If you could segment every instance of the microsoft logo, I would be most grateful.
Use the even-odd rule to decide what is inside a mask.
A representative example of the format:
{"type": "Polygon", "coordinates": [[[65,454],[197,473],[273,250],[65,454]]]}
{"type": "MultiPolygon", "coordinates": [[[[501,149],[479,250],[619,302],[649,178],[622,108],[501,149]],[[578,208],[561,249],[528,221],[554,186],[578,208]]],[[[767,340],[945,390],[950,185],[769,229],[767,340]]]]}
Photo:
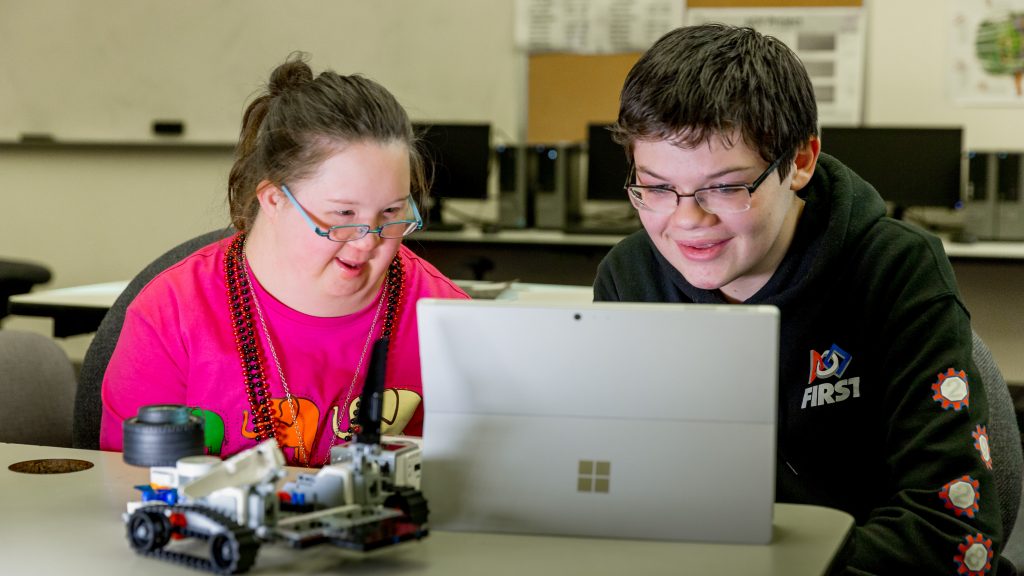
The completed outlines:
{"type": "Polygon", "coordinates": [[[608,493],[610,485],[610,461],[602,461],[580,460],[578,470],[577,492],[584,492],[608,493]]]}

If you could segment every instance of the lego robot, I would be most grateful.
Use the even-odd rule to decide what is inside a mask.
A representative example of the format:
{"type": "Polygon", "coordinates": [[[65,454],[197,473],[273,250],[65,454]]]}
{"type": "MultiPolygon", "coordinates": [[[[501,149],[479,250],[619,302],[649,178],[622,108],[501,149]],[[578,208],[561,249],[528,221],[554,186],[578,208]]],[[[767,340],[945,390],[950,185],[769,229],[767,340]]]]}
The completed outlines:
{"type": "Polygon", "coordinates": [[[130,547],[142,555],[220,574],[245,573],[254,563],[261,543],[284,543],[296,549],[327,543],[361,553],[420,539],[428,535],[428,506],[419,489],[421,452],[414,440],[394,439],[382,445],[380,435],[381,400],[387,340],[376,342],[370,363],[369,377],[360,399],[366,419],[353,442],[331,449],[331,463],[314,473],[302,473],[278,490],[277,484],[285,475],[283,454],[273,438],[225,460],[202,455],[201,422],[183,406],[151,406],[140,409],[139,416],[125,422],[125,462],[150,466],[150,486],[140,486],[142,501],[129,503],[124,518],[130,547]],[[162,453],[174,465],[158,465],[162,453]]]}

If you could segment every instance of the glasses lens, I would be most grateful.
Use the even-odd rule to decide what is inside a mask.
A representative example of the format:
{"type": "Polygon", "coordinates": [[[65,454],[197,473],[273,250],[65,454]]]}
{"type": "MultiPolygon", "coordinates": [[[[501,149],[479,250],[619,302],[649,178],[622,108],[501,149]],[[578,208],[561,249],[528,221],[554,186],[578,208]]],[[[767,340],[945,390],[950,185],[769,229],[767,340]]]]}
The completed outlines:
{"type": "Polygon", "coordinates": [[[403,237],[413,232],[417,226],[415,222],[396,222],[382,225],[379,235],[383,238],[391,239],[403,237]]]}
{"type": "Polygon", "coordinates": [[[671,191],[652,188],[628,187],[629,194],[644,207],[652,211],[659,212],[673,212],[677,204],[677,195],[671,191]]]}
{"type": "Polygon", "coordinates": [[[699,204],[705,211],[715,214],[724,214],[744,212],[750,208],[751,196],[747,188],[739,186],[709,189],[698,191],[696,198],[699,204]]]}
{"type": "Polygon", "coordinates": [[[358,226],[345,226],[329,229],[329,235],[330,239],[336,242],[345,242],[357,240],[365,236],[369,228],[363,224],[358,226]]]}

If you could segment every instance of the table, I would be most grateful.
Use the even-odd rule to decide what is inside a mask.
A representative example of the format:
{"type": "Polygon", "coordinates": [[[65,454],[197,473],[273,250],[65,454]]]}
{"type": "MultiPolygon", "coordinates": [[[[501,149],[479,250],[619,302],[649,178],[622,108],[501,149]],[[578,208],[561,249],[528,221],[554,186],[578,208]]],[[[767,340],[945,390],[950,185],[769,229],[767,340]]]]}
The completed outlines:
{"type": "Polygon", "coordinates": [[[50,317],[54,319],[54,337],[65,337],[95,332],[107,312],[128,284],[127,280],[33,292],[10,297],[9,308],[10,314],[15,315],[50,317]]]}
{"type": "MultiPolygon", "coordinates": [[[[11,297],[9,309],[12,315],[50,317],[54,319],[53,336],[65,337],[95,332],[106,313],[129,283],[123,281],[39,291],[11,297]]],[[[513,282],[498,282],[455,280],[475,298],[525,299],[588,302],[592,300],[592,288],[588,286],[549,285],[513,282]]]]}
{"type": "Polygon", "coordinates": [[[957,243],[944,240],[943,244],[947,255],[952,261],[961,260],[980,260],[1001,261],[1024,260],[1024,242],[998,241],[980,241],[972,243],[957,243]]]}
{"type": "MultiPolygon", "coordinates": [[[[448,532],[435,531],[427,539],[359,558],[326,544],[298,552],[276,544],[263,545],[251,574],[303,574],[474,575],[573,574],[602,575],[688,573],[710,575],[822,574],[848,538],[854,520],[844,512],[814,506],[776,504],[773,543],[765,546],[661,542],[448,532]]],[[[146,574],[151,576],[196,574],[188,569],[138,556],[129,549],[121,516],[127,501],[137,499],[131,486],[148,482],[148,470],[124,465],[119,453],[7,444],[0,444],[0,554],[4,574],[74,574],[78,576],[112,576],[146,574]],[[65,474],[37,475],[12,472],[7,468],[15,462],[47,458],[75,458],[95,464],[90,470],[65,474]]]]}

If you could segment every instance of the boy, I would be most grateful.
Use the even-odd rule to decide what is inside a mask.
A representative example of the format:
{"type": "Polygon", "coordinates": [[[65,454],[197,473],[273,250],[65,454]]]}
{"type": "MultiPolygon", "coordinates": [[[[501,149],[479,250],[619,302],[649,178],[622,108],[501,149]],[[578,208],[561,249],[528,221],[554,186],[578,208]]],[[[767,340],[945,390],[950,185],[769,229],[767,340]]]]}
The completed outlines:
{"type": "Polygon", "coordinates": [[[857,523],[846,569],[849,573],[948,574],[992,574],[1012,568],[997,556],[1003,541],[1000,510],[986,436],[988,411],[982,383],[973,362],[971,325],[940,241],[921,230],[885,217],[885,203],[874,189],[835,159],[820,153],[814,92],[807,74],[797,57],[781,42],[746,28],[709,25],[677,29],[659,40],[630,71],[622,91],[615,139],[626,148],[633,166],[625,189],[645,228],[617,245],[600,265],[594,287],[595,300],[771,304],[781,309],[777,501],[825,505],[851,512],[857,523]]]}

